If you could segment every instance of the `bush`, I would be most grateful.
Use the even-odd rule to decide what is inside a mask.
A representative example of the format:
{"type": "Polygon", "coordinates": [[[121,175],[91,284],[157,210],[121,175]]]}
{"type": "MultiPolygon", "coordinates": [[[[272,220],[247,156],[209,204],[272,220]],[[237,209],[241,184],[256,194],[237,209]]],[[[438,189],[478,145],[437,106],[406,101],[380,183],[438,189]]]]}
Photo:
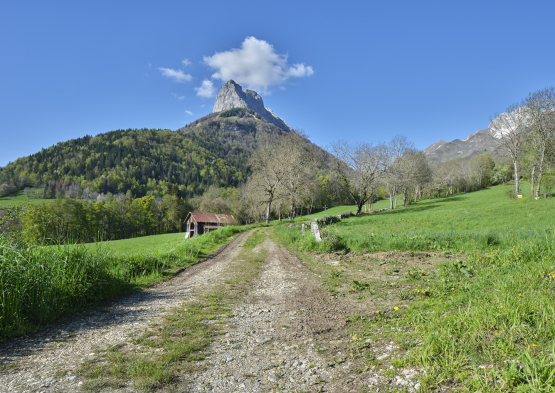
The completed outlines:
{"type": "Polygon", "coordinates": [[[0,197],[3,197],[11,194],[17,191],[17,189],[14,185],[6,183],[4,183],[0,185],[0,197]]]}

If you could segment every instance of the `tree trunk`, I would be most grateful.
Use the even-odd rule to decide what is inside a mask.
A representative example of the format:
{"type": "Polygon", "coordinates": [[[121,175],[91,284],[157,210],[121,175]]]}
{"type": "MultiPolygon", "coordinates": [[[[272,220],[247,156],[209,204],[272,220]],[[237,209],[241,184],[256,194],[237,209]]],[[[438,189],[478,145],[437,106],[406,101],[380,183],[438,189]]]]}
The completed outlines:
{"type": "Polygon", "coordinates": [[[394,203],[393,201],[395,193],[395,187],[393,187],[389,189],[390,199],[390,210],[394,208],[394,203]]]}
{"type": "Polygon", "coordinates": [[[361,215],[362,207],[365,204],[363,203],[358,203],[357,205],[357,209],[356,216],[360,216],[361,215]]]}
{"type": "Polygon", "coordinates": [[[545,155],[545,151],[546,149],[545,144],[542,149],[542,153],[541,158],[539,165],[539,171],[537,179],[536,198],[539,198],[541,181],[542,179],[544,163],[545,155]]]}
{"type": "Polygon", "coordinates": [[[535,165],[533,165],[532,168],[530,184],[531,188],[531,192],[530,194],[533,198],[534,188],[534,179],[535,169],[535,165]]]}
{"type": "Polygon", "coordinates": [[[271,203],[273,202],[269,201],[267,206],[266,217],[266,224],[269,224],[269,220],[271,205],[271,203]]]}

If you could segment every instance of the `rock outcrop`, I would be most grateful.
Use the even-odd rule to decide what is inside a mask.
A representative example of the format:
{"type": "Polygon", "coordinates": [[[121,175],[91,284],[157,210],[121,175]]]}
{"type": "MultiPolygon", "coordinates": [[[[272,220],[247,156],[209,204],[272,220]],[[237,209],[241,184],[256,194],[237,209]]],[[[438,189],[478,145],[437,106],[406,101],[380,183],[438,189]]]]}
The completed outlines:
{"type": "Polygon", "coordinates": [[[243,88],[232,80],[228,80],[218,92],[215,103],[213,107],[213,113],[219,112],[234,108],[246,108],[254,111],[265,120],[285,130],[289,130],[291,129],[283,119],[276,116],[271,109],[265,108],[262,98],[255,91],[247,89],[243,92],[243,88]]]}

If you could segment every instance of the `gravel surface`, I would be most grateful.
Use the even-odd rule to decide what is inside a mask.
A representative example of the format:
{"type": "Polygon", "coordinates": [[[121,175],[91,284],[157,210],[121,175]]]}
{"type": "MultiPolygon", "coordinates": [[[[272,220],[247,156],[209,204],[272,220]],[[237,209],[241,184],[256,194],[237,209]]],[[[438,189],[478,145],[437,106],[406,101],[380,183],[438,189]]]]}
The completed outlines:
{"type": "Polygon", "coordinates": [[[282,333],[295,317],[296,311],[289,311],[286,306],[288,295],[297,290],[298,281],[295,272],[285,267],[274,243],[267,241],[262,245],[269,250],[267,262],[258,282],[243,304],[234,309],[234,317],[230,320],[229,333],[212,345],[213,354],[207,360],[209,366],[205,372],[191,377],[190,392],[229,392],[233,391],[256,392],[268,391],[278,388],[284,391],[314,391],[314,385],[321,384],[332,378],[324,360],[317,352],[312,338],[303,333],[292,340],[282,333]]]}

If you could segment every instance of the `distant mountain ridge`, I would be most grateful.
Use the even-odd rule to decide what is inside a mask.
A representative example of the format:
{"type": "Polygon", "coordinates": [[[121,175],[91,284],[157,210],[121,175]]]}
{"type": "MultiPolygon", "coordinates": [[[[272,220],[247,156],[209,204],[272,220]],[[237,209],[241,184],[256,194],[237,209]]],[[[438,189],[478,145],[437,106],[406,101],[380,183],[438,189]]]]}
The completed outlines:
{"type": "Polygon", "coordinates": [[[498,141],[490,136],[489,129],[481,129],[462,140],[458,139],[448,142],[441,140],[425,148],[423,151],[431,161],[436,161],[443,162],[459,158],[470,157],[484,153],[492,153],[498,145],[498,141]]]}

